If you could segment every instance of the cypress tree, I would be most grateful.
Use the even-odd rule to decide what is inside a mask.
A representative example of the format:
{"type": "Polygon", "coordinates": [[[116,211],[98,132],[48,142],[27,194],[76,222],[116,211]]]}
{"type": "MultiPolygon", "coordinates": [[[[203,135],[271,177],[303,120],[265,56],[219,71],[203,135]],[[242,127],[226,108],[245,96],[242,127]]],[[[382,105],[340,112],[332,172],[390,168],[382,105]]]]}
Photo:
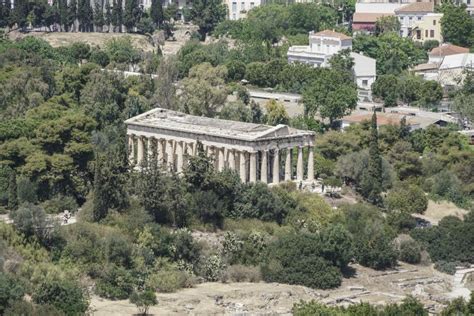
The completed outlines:
{"type": "Polygon", "coordinates": [[[93,14],[92,8],[89,0],[79,0],[78,6],[77,13],[78,20],[80,24],[78,29],[82,32],[87,32],[91,31],[92,28],[93,14]]]}
{"type": "Polygon", "coordinates": [[[140,18],[140,14],[141,12],[138,4],[138,0],[125,0],[125,9],[123,23],[126,27],[127,31],[131,31],[136,25],[140,18]]]}
{"type": "Polygon", "coordinates": [[[69,28],[72,24],[72,27],[75,32],[76,30],[74,25],[77,19],[77,4],[76,0],[71,0],[71,1],[67,7],[67,13],[66,28],[69,28]]]}
{"type": "Polygon", "coordinates": [[[16,209],[18,205],[17,188],[16,174],[13,170],[10,175],[8,190],[8,208],[11,210],[16,210],[16,209]]]}
{"type": "Polygon", "coordinates": [[[113,19],[112,20],[112,15],[111,8],[109,0],[106,0],[105,7],[105,14],[104,18],[105,22],[105,25],[107,25],[107,31],[111,32],[110,31],[110,29],[109,29],[112,23],[113,19]]]}
{"type": "Polygon", "coordinates": [[[369,149],[369,153],[368,166],[366,172],[363,177],[361,185],[362,193],[367,199],[370,202],[374,204],[379,204],[381,201],[380,193],[382,192],[382,159],[379,148],[378,140],[377,119],[375,110],[371,122],[370,138],[369,149]]]}
{"type": "Polygon", "coordinates": [[[106,217],[108,212],[108,201],[109,197],[107,195],[107,189],[106,187],[108,184],[103,174],[103,169],[104,165],[103,160],[100,156],[97,156],[96,160],[94,180],[93,201],[93,220],[97,222],[106,217]]]}
{"type": "Polygon", "coordinates": [[[400,139],[405,139],[409,136],[410,128],[407,124],[406,118],[404,115],[400,122],[399,135],[400,139]]]}
{"type": "Polygon", "coordinates": [[[162,23],[164,19],[163,8],[160,0],[152,0],[151,4],[150,15],[153,21],[158,28],[162,23]]]}
{"type": "Polygon", "coordinates": [[[95,27],[101,31],[105,22],[104,19],[103,8],[103,4],[101,0],[95,2],[94,13],[94,23],[95,27]]]}

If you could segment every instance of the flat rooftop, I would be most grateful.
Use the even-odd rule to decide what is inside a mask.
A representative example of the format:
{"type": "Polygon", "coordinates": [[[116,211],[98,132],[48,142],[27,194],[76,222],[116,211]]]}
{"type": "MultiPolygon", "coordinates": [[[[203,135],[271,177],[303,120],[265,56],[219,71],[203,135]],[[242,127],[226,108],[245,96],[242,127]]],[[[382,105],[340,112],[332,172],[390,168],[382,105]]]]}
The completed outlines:
{"type": "Polygon", "coordinates": [[[129,119],[125,121],[129,128],[132,126],[142,126],[152,128],[163,129],[173,131],[185,132],[198,135],[206,135],[248,141],[252,141],[275,138],[295,137],[304,136],[313,136],[314,132],[300,130],[292,128],[286,125],[280,125],[274,126],[211,118],[200,116],[195,116],[176,111],[160,108],[156,108],[147,112],[129,119]]]}

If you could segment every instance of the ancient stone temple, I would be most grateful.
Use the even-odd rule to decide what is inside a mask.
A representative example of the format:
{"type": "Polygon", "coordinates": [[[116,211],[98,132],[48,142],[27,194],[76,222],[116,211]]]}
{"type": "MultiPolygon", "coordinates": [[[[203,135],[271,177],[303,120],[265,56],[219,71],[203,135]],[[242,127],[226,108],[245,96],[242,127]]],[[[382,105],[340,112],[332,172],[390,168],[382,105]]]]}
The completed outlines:
{"type": "Polygon", "coordinates": [[[181,173],[187,162],[187,158],[197,154],[197,146],[198,142],[202,143],[204,150],[208,156],[212,157],[217,169],[229,168],[237,171],[243,182],[254,182],[258,180],[267,183],[277,183],[290,180],[314,180],[313,145],[315,136],[313,132],[294,129],[284,125],[273,126],[194,116],[183,113],[160,108],[156,108],[126,121],[130,162],[137,167],[146,161],[156,161],[167,169],[181,173]]]}

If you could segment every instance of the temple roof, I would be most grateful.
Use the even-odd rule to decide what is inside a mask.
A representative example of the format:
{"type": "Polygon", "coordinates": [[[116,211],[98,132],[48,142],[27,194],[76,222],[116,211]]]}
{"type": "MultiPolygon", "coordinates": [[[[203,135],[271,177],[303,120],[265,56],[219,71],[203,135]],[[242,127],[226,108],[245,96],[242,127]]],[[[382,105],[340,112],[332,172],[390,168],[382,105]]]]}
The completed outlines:
{"type": "Polygon", "coordinates": [[[195,116],[179,112],[161,108],[156,108],[147,112],[129,119],[124,122],[128,125],[135,125],[190,133],[198,135],[207,135],[248,141],[252,141],[282,137],[305,136],[314,136],[313,132],[294,129],[286,125],[280,125],[274,126],[211,118],[200,116],[195,116]]]}

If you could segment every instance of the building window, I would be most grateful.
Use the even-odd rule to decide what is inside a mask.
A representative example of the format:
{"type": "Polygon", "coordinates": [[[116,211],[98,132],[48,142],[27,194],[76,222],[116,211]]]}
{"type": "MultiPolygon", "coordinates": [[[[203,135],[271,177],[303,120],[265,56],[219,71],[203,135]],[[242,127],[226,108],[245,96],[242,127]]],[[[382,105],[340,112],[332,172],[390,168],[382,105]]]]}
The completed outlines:
{"type": "Polygon", "coordinates": [[[232,2],[232,12],[236,12],[237,10],[237,3],[236,2],[232,2]]]}
{"type": "Polygon", "coordinates": [[[436,20],[433,20],[433,24],[435,27],[436,24],[436,20]]]}
{"type": "Polygon", "coordinates": [[[429,37],[428,36],[428,30],[425,30],[425,38],[429,37]]]}
{"type": "Polygon", "coordinates": [[[407,36],[410,37],[412,36],[412,29],[410,28],[408,28],[407,32],[408,30],[408,32],[407,36]]]}
{"type": "Polygon", "coordinates": [[[254,2],[250,2],[250,8],[252,9],[255,5],[255,3],[254,2]]]}
{"type": "Polygon", "coordinates": [[[418,21],[421,21],[422,17],[420,16],[417,17],[418,21]]]}
{"type": "Polygon", "coordinates": [[[241,2],[241,10],[245,10],[245,2],[241,2]]]}
{"type": "Polygon", "coordinates": [[[471,4],[471,0],[467,0],[467,5],[470,5],[471,4]]]}
{"type": "Polygon", "coordinates": [[[362,80],[362,85],[363,87],[367,87],[368,85],[368,80],[362,80]]]}
{"type": "Polygon", "coordinates": [[[435,37],[435,31],[434,30],[430,30],[430,37],[433,38],[435,37]]]}
{"type": "Polygon", "coordinates": [[[421,38],[421,30],[416,30],[416,39],[420,40],[421,38]]]}
{"type": "Polygon", "coordinates": [[[400,30],[400,36],[403,37],[404,33],[404,31],[402,30],[400,30]]]}

